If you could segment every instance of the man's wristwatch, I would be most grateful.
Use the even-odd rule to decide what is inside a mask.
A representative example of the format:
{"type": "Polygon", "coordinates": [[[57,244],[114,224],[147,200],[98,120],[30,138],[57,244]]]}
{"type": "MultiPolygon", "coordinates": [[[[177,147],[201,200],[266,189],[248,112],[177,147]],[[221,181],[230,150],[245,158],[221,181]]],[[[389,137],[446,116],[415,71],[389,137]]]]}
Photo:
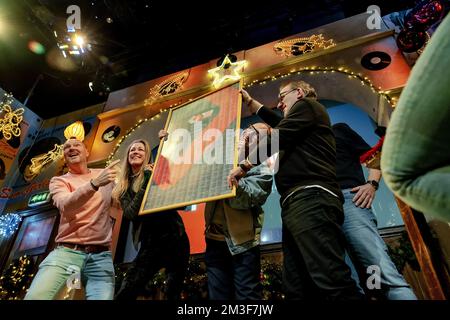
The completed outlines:
{"type": "Polygon", "coordinates": [[[378,190],[379,186],[379,183],[375,180],[369,180],[365,183],[368,183],[372,185],[375,189],[376,190],[378,190]]]}
{"type": "Polygon", "coordinates": [[[90,182],[92,188],[96,191],[100,190],[98,189],[100,188],[93,183],[93,179],[91,179],[90,182]]]}

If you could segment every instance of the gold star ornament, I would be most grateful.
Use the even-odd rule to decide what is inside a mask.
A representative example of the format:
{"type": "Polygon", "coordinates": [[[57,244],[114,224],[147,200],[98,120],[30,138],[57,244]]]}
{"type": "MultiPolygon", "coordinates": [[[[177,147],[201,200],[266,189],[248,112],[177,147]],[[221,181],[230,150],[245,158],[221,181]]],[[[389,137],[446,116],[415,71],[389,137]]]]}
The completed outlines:
{"type": "Polygon", "coordinates": [[[243,68],[247,65],[247,61],[245,60],[233,62],[230,59],[228,55],[226,55],[221,65],[215,68],[208,70],[208,74],[214,78],[212,83],[215,88],[219,88],[224,82],[229,81],[235,81],[241,79],[242,75],[241,74],[243,68]]]}

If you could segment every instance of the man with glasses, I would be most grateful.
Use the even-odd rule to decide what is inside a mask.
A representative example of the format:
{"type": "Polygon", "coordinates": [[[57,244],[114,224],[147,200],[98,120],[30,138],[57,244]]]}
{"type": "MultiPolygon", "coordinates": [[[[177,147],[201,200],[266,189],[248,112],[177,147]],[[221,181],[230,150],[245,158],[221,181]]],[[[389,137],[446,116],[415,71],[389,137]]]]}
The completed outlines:
{"type": "MultiPolygon", "coordinates": [[[[260,140],[260,144],[270,143],[276,131],[279,138],[279,169],[275,176],[276,185],[281,197],[280,201],[282,210],[283,234],[283,284],[287,299],[298,299],[357,300],[363,298],[356,285],[352,279],[350,270],[344,261],[345,247],[344,237],[341,228],[344,218],[342,206],[343,196],[337,183],[335,170],[336,160],[335,140],[328,115],[324,106],[316,101],[316,92],[312,86],[302,81],[294,81],[283,85],[280,89],[278,108],[283,112],[282,116],[253,99],[246,91],[242,90],[243,102],[269,125],[273,128],[271,137],[267,136],[260,140]]],[[[230,185],[236,185],[240,179],[246,175],[253,165],[248,159],[256,159],[256,149],[252,149],[248,158],[241,162],[239,166],[231,171],[228,180],[230,185]]],[[[266,160],[261,153],[258,162],[266,160]]],[[[267,147],[269,153],[277,151],[267,147]]]]}

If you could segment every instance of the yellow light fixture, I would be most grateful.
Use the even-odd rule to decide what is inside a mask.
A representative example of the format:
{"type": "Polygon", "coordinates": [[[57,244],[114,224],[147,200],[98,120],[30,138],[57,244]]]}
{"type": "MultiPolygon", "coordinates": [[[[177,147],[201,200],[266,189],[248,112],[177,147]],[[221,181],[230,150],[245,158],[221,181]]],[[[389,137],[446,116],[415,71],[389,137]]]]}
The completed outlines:
{"type": "Polygon", "coordinates": [[[83,141],[85,136],[85,132],[84,129],[83,124],[81,121],[77,121],[66,127],[66,129],[64,131],[64,135],[66,139],[75,138],[80,141],[83,141]]]}
{"type": "Polygon", "coordinates": [[[41,172],[46,166],[50,164],[54,161],[60,159],[63,155],[63,145],[59,145],[55,144],[53,149],[48,152],[44,154],[41,154],[35,157],[30,160],[31,164],[26,167],[24,174],[24,179],[28,182],[32,180],[41,173],[41,172]]]}
{"type": "Polygon", "coordinates": [[[24,108],[19,108],[15,110],[12,110],[11,105],[13,101],[13,98],[11,94],[5,94],[3,100],[0,104],[0,113],[4,113],[3,119],[0,119],[0,132],[6,140],[10,140],[14,136],[19,137],[21,133],[21,130],[19,126],[23,119],[23,115],[25,110],[24,108]]]}
{"type": "Polygon", "coordinates": [[[230,59],[228,55],[226,55],[221,65],[215,68],[207,70],[209,74],[213,77],[213,83],[212,83],[215,88],[220,88],[221,84],[228,80],[235,81],[239,80],[242,76],[240,73],[245,66],[247,65],[247,61],[245,60],[233,62],[230,59]]]}
{"type": "Polygon", "coordinates": [[[149,97],[144,101],[144,105],[146,106],[151,104],[158,99],[166,95],[174,93],[178,91],[186,80],[188,79],[189,75],[189,71],[185,71],[187,72],[182,72],[175,75],[167,79],[156,85],[149,90],[149,97]]]}
{"type": "Polygon", "coordinates": [[[291,39],[278,42],[274,45],[274,51],[279,54],[289,57],[295,55],[295,56],[303,54],[314,51],[318,49],[327,49],[336,46],[336,45],[333,39],[326,40],[321,33],[317,35],[312,35],[308,37],[304,37],[291,39]]]}

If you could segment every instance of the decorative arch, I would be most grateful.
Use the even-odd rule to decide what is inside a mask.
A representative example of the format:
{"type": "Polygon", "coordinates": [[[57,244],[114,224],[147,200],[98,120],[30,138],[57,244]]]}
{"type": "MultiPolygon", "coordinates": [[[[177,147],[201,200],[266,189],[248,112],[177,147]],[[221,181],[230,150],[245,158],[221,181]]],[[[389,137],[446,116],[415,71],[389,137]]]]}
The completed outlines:
{"type": "MultiPolygon", "coordinates": [[[[396,100],[390,96],[385,92],[375,88],[368,78],[349,70],[330,67],[316,67],[314,68],[305,68],[259,82],[254,82],[246,87],[253,97],[262,103],[270,107],[277,105],[277,94],[281,85],[285,82],[300,80],[310,83],[315,89],[320,99],[332,100],[344,103],[348,103],[356,106],[366,113],[380,126],[387,126],[389,118],[396,100]]],[[[245,111],[243,113],[245,117],[245,111]]]]}

